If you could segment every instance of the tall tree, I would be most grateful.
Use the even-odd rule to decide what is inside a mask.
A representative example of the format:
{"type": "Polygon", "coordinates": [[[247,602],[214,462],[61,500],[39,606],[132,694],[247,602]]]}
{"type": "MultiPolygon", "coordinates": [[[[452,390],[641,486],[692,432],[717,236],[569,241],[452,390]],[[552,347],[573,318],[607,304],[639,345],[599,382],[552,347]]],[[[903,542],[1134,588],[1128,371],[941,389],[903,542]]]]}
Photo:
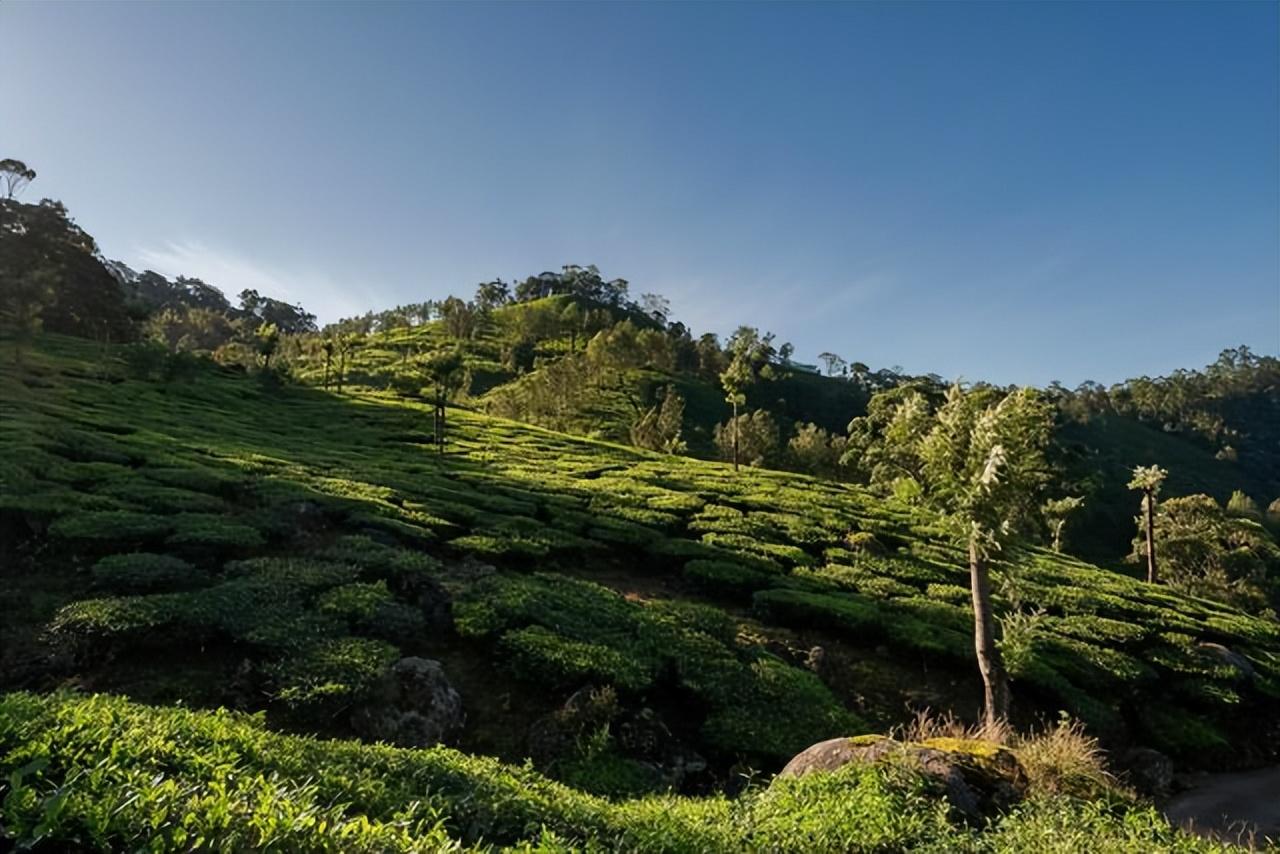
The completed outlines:
{"type": "Polygon", "coordinates": [[[464,362],[461,349],[454,349],[435,353],[423,360],[422,364],[426,375],[435,387],[434,431],[437,453],[444,454],[446,434],[446,404],[462,384],[464,373],[464,362]]]}
{"type": "Polygon", "coordinates": [[[0,329],[12,336],[15,364],[22,366],[24,349],[39,331],[42,324],[42,314],[47,306],[53,302],[55,285],[57,278],[55,271],[47,267],[31,269],[8,277],[4,269],[0,267],[0,275],[7,279],[0,291],[0,329]]]}
{"type": "Polygon", "coordinates": [[[1167,476],[1167,471],[1157,465],[1135,467],[1128,488],[1141,491],[1143,496],[1142,505],[1145,517],[1147,572],[1147,582],[1155,584],[1158,579],[1156,553],[1155,517],[1156,501],[1163,482],[1167,476]]]}
{"type": "Polygon", "coordinates": [[[761,336],[757,328],[742,326],[737,330],[728,342],[729,364],[718,376],[725,393],[725,400],[732,408],[731,427],[732,461],[735,472],[740,468],[740,434],[739,407],[746,403],[746,390],[760,378],[773,378],[770,362],[774,355],[772,343],[774,337],[772,333],[761,336]]]}
{"type": "Polygon", "coordinates": [[[0,160],[0,186],[4,187],[5,199],[12,200],[36,177],[36,172],[27,166],[23,161],[11,158],[0,160]]]}
{"type": "Polygon", "coordinates": [[[1069,496],[1059,499],[1052,499],[1045,502],[1042,508],[1042,512],[1049,527],[1052,539],[1052,547],[1055,552],[1062,552],[1063,534],[1069,517],[1084,504],[1084,498],[1076,496],[1069,496]]]}
{"type": "Polygon", "coordinates": [[[987,386],[967,392],[957,383],[934,413],[921,392],[888,391],[889,404],[869,406],[869,415],[851,422],[851,447],[843,462],[869,468],[872,482],[915,497],[941,514],[955,533],[967,544],[974,620],[974,644],[984,688],[984,718],[991,725],[1007,717],[1009,702],[1008,679],[996,641],[988,562],[1009,536],[1036,513],[1038,493],[1049,478],[1045,452],[1052,432],[1052,408],[1033,389],[1019,389],[1005,394],[987,386]]]}

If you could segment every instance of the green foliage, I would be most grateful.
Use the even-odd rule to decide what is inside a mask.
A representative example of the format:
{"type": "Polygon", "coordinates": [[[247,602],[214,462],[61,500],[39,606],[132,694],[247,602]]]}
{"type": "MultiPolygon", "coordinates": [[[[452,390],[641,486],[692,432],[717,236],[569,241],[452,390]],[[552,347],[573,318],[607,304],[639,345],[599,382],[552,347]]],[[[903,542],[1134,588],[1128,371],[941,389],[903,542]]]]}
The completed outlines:
{"type": "Polygon", "coordinates": [[[93,568],[95,584],[117,593],[142,593],[162,591],[196,585],[206,580],[206,575],[184,560],[168,555],[145,553],[131,553],[108,556],[98,561],[93,568]]]}
{"type": "Polygon", "coordinates": [[[174,529],[173,517],[152,515],[130,511],[76,512],[62,517],[50,525],[50,534],[55,537],[72,540],[89,541],[143,542],[161,539],[174,529]]]}
{"type": "MultiPolygon", "coordinates": [[[[1217,600],[1256,613],[1276,605],[1280,572],[1280,548],[1271,535],[1256,519],[1226,510],[1208,495],[1195,495],[1164,500],[1158,506],[1155,518],[1156,541],[1162,579],[1175,589],[1188,594],[1217,600]]],[[[1146,535],[1140,531],[1133,541],[1133,560],[1146,560],[1146,535]]]]}
{"type": "Polygon", "coordinates": [[[740,460],[750,466],[763,467],[775,462],[779,451],[780,434],[776,421],[770,413],[762,409],[758,409],[753,412],[741,414],[722,424],[715,425],[714,442],[721,459],[728,461],[733,460],[734,437],[736,432],[740,460]]]}
{"type": "Polygon", "coordinates": [[[766,572],[734,562],[718,560],[692,560],[685,565],[684,576],[691,584],[713,596],[739,597],[747,596],[772,584],[774,576],[766,572]]]}
{"type": "Polygon", "coordinates": [[[274,664],[269,671],[277,697],[293,710],[311,714],[333,714],[334,709],[347,706],[367,693],[387,667],[399,657],[396,648],[382,641],[362,638],[334,638],[303,648],[293,655],[274,664]]]}
{"type": "Polygon", "coordinates": [[[172,517],[174,528],[166,541],[169,545],[194,549],[209,550],[240,551],[256,548],[264,544],[265,540],[256,527],[233,521],[222,515],[199,513],[179,513],[172,517]]]}

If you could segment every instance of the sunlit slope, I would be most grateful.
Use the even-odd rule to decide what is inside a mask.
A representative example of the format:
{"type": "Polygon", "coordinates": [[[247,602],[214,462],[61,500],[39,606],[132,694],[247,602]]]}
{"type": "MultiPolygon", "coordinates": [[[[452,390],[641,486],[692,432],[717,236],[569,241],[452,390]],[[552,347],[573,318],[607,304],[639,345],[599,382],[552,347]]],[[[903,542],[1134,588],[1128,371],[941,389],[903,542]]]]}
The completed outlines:
{"type": "MultiPolygon", "coordinates": [[[[549,706],[584,684],[611,684],[622,697],[677,704],[689,717],[687,738],[712,758],[742,756],[774,765],[813,741],[904,714],[901,708],[851,708],[849,693],[768,642],[776,629],[830,639],[870,658],[887,653],[974,683],[964,558],[929,517],[843,484],[651,454],[451,409],[452,435],[442,458],[430,450],[430,410],[371,392],[340,396],[309,388],[266,388],[254,379],[211,371],[186,384],[140,383],[86,342],[51,337],[21,377],[6,363],[2,388],[4,572],[18,580],[5,610],[49,616],[8,624],[6,642],[27,642],[39,630],[84,673],[156,643],[229,650],[228,668],[250,661],[263,705],[288,721],[328,721],[398,655],[443,649],[549,706]],[[452,593],[452,628],[423,627],[406,608],[424,588],[441,583],[452,593]],[[177,560],[106,562],[102,558],[135,551],[177,560]],[[31,578],[62,582],[35,596],[31,578]]],[[[1007,615],[1004,646],[1022,717],[1068,709],[1103,735],[1128,736],[1195,761],[1264,752],[1280,694],[1280,627],[1038,549],[1012,551],[997,569],[997,605],[1007,615]],[[1206,644],[1219,644],[1248,658],[1248,675],[1206,644]]]]}

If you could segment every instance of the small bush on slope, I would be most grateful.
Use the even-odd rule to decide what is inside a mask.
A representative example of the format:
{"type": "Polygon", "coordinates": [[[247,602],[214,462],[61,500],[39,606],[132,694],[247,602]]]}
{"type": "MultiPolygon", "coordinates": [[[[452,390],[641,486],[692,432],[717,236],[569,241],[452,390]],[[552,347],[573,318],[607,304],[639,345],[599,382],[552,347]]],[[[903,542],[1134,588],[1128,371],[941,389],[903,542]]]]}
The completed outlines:
{"type": "Polygon", "coordinates": [[[105,696],[11,694],[0,698],[0,840],[102,851],[126,849],[240,851],[426,852],[460,850],[464,845],[511,846],[523,851],[784,852],[1016,852],[1066,854],[1085,850],[1111,852],[1214,852],[1226,848],[1176,832],[1151,809],[1064,797],[1030,799],[987,827],[967,827],[950,817],[924,781],[901,768],[849,766],[839,772],[786,779],[737,799],[661,797],[608,801],[553,782],[532,771],[442,748],[414,750],[275,734],[262,728],[261,718],[228,713],[152,708],[105,696]]]}

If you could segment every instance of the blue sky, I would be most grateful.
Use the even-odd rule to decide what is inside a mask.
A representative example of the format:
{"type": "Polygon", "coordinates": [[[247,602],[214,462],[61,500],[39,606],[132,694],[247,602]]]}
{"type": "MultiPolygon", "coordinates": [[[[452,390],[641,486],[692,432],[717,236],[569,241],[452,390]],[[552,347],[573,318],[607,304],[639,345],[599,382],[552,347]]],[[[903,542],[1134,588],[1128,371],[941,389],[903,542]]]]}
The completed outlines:
{"type": "Polygon", "coordinates": [[[40,173],[26,198],[60,197],[110,256],[140,268],[200,276],[231,294],[252,286],[304,304],[324,319],[473,289],[476,282],[586,263],[670,298],[676,315],[698,331],[727,332],[742,322],[774,330],[808,360],[825,349],[872,365],[1003,382],[1103,381],[1206,364],[1226,345],[1280,352],[1280,18],[1277,3],[770,4],[362,4],[36,3],[2,0],[0,21],[0,155],[23,158],[40,173]]]}

